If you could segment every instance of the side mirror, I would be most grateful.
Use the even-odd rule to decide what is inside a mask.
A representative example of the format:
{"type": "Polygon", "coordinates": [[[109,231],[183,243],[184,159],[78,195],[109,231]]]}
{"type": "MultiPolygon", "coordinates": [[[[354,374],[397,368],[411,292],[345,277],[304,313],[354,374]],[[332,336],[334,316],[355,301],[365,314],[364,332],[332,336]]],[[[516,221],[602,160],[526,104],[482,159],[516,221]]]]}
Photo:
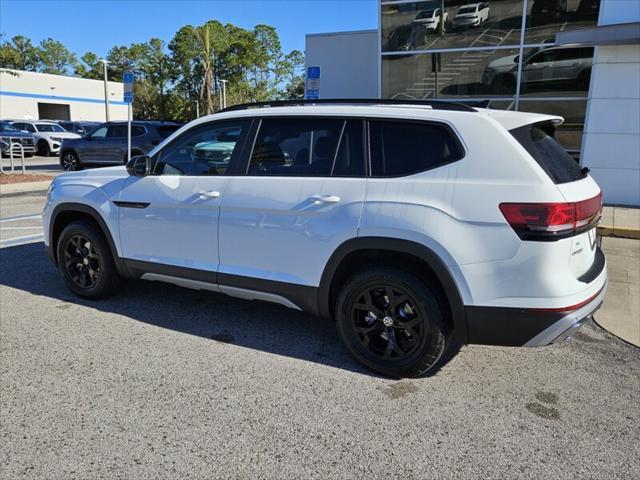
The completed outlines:
{"type": "Polygon", "coordinates": [[[127,164],[126,167],[128,174],[132,176],[142,177],[146,176],[150,173],[151,163],[151,158],[146,155],[134,156],[127,164]]]}

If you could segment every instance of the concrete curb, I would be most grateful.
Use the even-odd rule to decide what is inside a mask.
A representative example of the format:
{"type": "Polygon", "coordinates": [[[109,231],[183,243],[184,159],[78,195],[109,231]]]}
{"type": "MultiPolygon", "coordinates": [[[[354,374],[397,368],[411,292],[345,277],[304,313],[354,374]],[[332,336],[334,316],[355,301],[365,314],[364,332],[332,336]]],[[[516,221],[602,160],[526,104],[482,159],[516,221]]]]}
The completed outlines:
{"type": "Polygon", "coordinates": [[[616,227],[608,225],[601,225],[597,227],[597,232],[600,236],[605,237],[612,237],[632,239],[640,239],[640,229],[631,227],[616,227]]]}
{"type": "Polygon", "coordinates": [[[0,185],[0,195],[8,195],[20,193],[25,193],[43,191],[47,190],[51,180],[46,181],[24,182],[9,184],[0,185]]]}

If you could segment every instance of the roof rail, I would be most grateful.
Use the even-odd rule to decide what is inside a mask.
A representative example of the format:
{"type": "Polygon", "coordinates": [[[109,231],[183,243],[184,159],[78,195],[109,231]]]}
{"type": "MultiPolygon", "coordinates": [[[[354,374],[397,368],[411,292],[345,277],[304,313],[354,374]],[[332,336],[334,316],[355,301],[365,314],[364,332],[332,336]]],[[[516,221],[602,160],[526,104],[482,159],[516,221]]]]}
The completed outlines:
{"type": "Polygon", "coordinates": [[[220,113],[258,108],[262,108],[292,106],[317,105],[391,105],[428,106],[434,109],[476,112],[474,108],[461,103],[436,100],[407,100],[385,99],[365,99],[360,98],[356,99],[315,99],[295,100],[273,101],[240,104],[231,106],[218,111],[220,113]]]}

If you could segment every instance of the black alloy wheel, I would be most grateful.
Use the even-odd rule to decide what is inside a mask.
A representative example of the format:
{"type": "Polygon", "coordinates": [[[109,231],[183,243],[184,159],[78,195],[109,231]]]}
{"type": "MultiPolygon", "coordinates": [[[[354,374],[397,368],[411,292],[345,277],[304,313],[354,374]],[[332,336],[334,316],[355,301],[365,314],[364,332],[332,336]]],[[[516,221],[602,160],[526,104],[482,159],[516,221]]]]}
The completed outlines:
{"type": "Polygon", "coordinates": [[[61,165],[64,171],[75,171],[80,170],[80,164],[78,159],[76,155],[72,152],[64,152],[61,159],[61,165]]]}
{"type": "Polygon", "coordinates": [[[79,287],[83,289],[91,289],[98,283],[101,273],[101,262],[98,254],[91,241],[83,235],[77,234],[68,239],[64,249],[64,265],[71,280],[79,287]]]}

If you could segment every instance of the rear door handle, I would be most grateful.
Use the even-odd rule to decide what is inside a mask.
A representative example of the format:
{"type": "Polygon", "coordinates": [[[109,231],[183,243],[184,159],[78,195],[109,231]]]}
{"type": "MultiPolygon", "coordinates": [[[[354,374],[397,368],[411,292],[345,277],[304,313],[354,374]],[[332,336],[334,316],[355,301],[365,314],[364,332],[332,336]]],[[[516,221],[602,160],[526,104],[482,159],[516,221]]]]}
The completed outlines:
{"type": "Polygon", "coordinates": [[[340,202],[341,198],[338,196],[328,194],[330,195],[314,195],[310,198],[316,202],[331,203],[336,203],[340,202]]]}
{"type": "Polygon", "coordinates": [[[202,198],[219,198],[221,195],[221,193],[217,191],[202,191],[197,194],[202,198]]]}

